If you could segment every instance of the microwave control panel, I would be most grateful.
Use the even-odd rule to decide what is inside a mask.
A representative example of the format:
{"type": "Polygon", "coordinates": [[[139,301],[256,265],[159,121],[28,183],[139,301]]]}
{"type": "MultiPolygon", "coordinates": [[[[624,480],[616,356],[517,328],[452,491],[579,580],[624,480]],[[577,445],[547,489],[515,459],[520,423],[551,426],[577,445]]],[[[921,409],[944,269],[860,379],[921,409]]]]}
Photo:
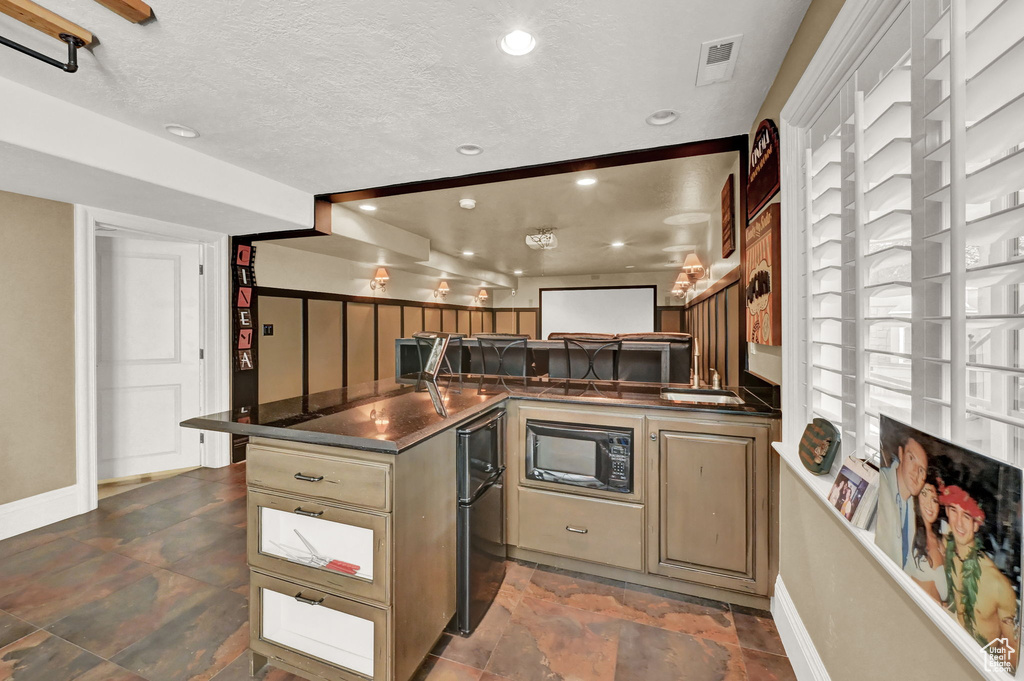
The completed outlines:
{"type": "Polygon", "coordinates": [[[631,437],[627,435],[615,435],[610,438],[609,456],[611,467],[608,478],[608,486],[614,488],[625,488],[627,492],[631,486],[631,461],[632,457],[631,448],[631,437]]]}

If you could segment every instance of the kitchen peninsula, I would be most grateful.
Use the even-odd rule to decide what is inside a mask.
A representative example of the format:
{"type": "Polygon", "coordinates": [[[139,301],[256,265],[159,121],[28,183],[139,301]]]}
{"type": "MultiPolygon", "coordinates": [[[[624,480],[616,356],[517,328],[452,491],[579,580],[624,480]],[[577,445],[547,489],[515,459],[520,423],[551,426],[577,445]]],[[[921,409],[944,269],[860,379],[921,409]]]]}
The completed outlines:
{"type": "Polygon", "coordinates": [[[456,612],[456,430],[480,415],[503,406],[507,414],[504,542],[509,556],[694,595],[765,607],[775,570],[773,498],[777,479],[767,448],[777,436],[779,412],[744,389],[695,391],[686,385],[464,375],[427,382],[406,376],[259,405],[249,413],[229,412],[191,419],[182,425],[249,436],[247,481],[249,488],[248,558],[251,570],[250,621],[254,671],[267,663],[312,678],[408,681],[456,612]],[[632,472],[628,489],[615,491],[572,486],[528,473],[527,443],[538,423],[628,433],[632,472]]]}

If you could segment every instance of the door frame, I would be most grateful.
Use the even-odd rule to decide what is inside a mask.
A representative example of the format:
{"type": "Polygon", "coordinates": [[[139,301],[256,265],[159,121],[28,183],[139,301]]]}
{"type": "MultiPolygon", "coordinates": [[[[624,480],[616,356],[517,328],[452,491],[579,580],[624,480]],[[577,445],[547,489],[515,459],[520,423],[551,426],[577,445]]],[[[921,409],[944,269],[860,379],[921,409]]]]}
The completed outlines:
{"type": "MultiPolygon", "coordinates": [[[[229,348],[230,309],[229,235],[106,210],[76,205],[74,225],[75,295],[75,321],[76,489],[78,513],[96,509],[98,501],[98,445],[97,332],[96,241],[98,233],[107,225],[144,236],[200,245],[200,262],[205,270],[200,282],[200,305],[201,345],[204,349],[204,362],[201,366],[201,412],[208,413],[229,410],[231,366],[229,348]]],[[[230,464],[230,436],[223,433],[207,433],[201,448],[201,465],[209,467],[221,467],[230,464]]]]}

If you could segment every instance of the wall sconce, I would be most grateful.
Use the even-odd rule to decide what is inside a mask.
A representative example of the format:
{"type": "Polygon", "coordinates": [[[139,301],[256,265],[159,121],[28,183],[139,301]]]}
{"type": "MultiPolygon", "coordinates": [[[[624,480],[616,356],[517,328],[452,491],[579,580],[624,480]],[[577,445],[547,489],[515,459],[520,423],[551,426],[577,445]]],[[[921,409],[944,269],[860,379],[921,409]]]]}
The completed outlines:
{"type": "Polygon", "coordinates": [[[488,298],[488,292],[484,289],[480,289],[474,301],[475,303],[479,304],[483,304],[488,298]]]}
{"type": "Polygon", "coordinates": [[[691,287],[691,285],[685,274],[680,273],[680,274],[673,286],[672,293],[675,297],[680,299],[684,298],[686,294],[691,287]]]}
{"type": "Polygon", "coordinates": [[[435,298],[441,298],[442,300],[446,300],[450,290],[449,286],[447,282],[442,280],[436,290],[434,290],[433,294],[435,298]]]}
{"type": "Polygon", "coordinates": [[[686,275],[692,285],[698,280],[704,278],[707,272],[695,253],[689,253],[685,259],[682,268],[682,273],[686,275]]]}
{"type": "Polygon", "coordinates": [[[389,275],[387,271],[384,267],[378,267],[370,283],[370,286],[372,290],[380,289],[382,293],[386,291],[386,284],[389,279],[389,275]]]}

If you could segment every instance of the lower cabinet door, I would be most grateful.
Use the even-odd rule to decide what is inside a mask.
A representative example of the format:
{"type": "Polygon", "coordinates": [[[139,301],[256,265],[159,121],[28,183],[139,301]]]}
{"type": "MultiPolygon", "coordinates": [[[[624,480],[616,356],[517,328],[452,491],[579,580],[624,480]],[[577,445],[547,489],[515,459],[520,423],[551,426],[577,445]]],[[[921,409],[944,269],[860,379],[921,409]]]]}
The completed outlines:
{"type": "Polygon", "coordinates": [[[318,590],[271,577],[254,571],[250,581],[250,647],[259,654],[275,659],[316,676],[331,679],[383,681],[387,677],[389,610],[356,602],[318,590]]]}
{"type": "Polygon", "coordinates": [[[311,500],[250,490],[248,498],[248,558],[250,566],[347,596],[389,604],[388,565],[390,516],[324,505],[311,500]]]}

